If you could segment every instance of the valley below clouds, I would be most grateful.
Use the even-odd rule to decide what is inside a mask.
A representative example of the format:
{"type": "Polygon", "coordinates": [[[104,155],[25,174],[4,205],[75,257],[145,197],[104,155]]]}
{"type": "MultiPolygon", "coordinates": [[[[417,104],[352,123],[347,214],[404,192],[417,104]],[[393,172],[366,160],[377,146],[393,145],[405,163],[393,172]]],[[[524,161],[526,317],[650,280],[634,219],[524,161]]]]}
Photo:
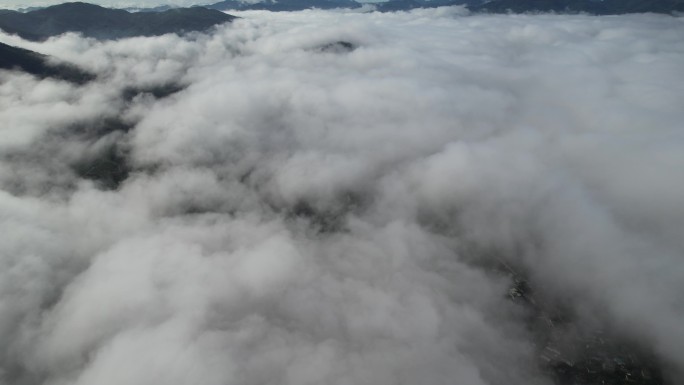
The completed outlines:
{"type": "Polygon", "coordinates": [[[95,75],[82,85],[0,69],[0,385],[200,384],[205,385],[403,384],[532,385],[579,383],[587,376],[639,376],[640,384],[678,384],[684,381],[684,87],[684,18],[649,14],[601,17],[582,15],[470,15],[460,7],[383,14],[346,11],[238,12],[236,20],[208,32],[100,41],[70,33],[35,43],[0,32],[0,42],[45,54],[95,75]]]}

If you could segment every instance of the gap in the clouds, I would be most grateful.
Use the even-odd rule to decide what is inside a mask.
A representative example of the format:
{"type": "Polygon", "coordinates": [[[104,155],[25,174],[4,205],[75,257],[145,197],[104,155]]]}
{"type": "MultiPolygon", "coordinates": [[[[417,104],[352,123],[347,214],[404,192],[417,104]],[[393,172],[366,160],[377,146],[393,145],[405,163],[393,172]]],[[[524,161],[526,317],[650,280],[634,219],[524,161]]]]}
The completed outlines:
{"type": "Polygon", "coordinates": [[[129,176],[133,169],[129,160],[129,151],[127,143],[127,134],[135,125],[118,117],[103,117],[85,122],[74,123],[62,128],[55,128],[35,141],[30,152],[22,152],[7,151],[0,157],[0,161],[10,164],[14,170],[28,169],[35,170],[33,175],[17,172],[5,176],[2,187],[14,196],[41,196],[45,195],[68,196],[78,189],[78,179],[90,180],[99,188],[105,190],[116,190],[129,176]]]}
{"type": "MultiPolygon", "coordinates": [[[[527,328],[534,341],[539,368],[558,385],[594,384],[609,385],[633,384],[638,385],[661,385],[665,383],[663,372],[664,363],[649,349],[639,342],[619,331],[601,316],[597,314],[595,319],[587,320],[585,316],[580,315],[577,301],[572,298],[567,298],[539,289],[542,287],[524,265],[518,262],[522,258],[508,255],[506,251],[471,244],[462,248],[462,254],[469,265],[482,269],[487,273],[505,277],[511,282],[506,296],[514,304],[524,310],[527,328]]],[[[513,252],[525,253],[521,249],[513,252]]]]}
{"type": "MultiPolygon", "coordinates": [[[[81,141],[90,143],[90,147],[93,148],[109,136],[113,138],[91,153],[87,153],[71,164],[73,171],[81,178],[93,181],[101,188],[107,190],[116,190],[130,176],[132,169],[127,141],[127,135],[134,127],[136,123],[117,117],[107,117],[94,121],[88,122],[70,127],[66,130],[67,136],[74,135],[81,141]]],[[[187,86],[178,83],[169,83],[155,86],[128,86],[120,93],[124,103],[132,103],[135,98],[149,96],[158,101],[184,90],[187,86]]]]}
{"type": "Polygon", "coordinates": [[[134,123],[126,121],[119,117],[106,117],[93,121],[85,122],[66,128],[63,135],[70,137],[74,140],[85,144],[87,150],[82,152],[80,157],[71,162],[70,167],[76,175],[81,178],[94,181],[100,188],[108,190],[117,189],[123,181],[127,179],[131,171],[131,166],[128,160],[129,155],[126,143],[126,134],[134,127],[134,123]]]}
{"type": "Polygon", "coordinates": [[[6,384],[19,385],[28,385],[43,384],[47,378],[46,374],[36,373],[29,368],[23,366],[20,361],[14,361],[6,359],[3,362],[3,369],[0,373],[0,380],[4,380],[6,384]]]}
{"type": "Polygon", "coordinates": [[[131,102],[136,97],[147,95],[151,95],[156,99],[163,99],[186,89],[187,85],[176,83],[169,83],[146,87],[130,86],[125,88],[122,92],[123,99],[127,102],[131,102]]]}
{"type": "Polygon", "coordinates": [[[131,167],[127,159],[127,152],[117,142],[100,151],[92,158],[81,159],[72,166],[76,174],[82,178],[94,181],[103,189],[112,190],[117,189],[129,176],[131,172],[131,167]]]}
{"type": "Polygon", "coordinates": [[[369,199],[357,193],[350,192],[339,196],[334,203],[320,207],[309,201],[302,199],[298,201],[293,205],[285,209],[286,218],[292,220],[301,219],[306,221],[309,227],[319,234],[330,234],[343,232],[347,231],[346,221],[349,215],[362,212],[367,205],[369,199]]]}
{"type": "Polygon", "coordinates": [[[581,322],[571,304],[558,304],[552,300],[543,298],[536,286],[531,285],[525,276],[510,270],[512,284],[508,292],[509,298],[529,312],[528,325],[530,331],[534,334],[537,347],[540,366],[560,385],[584,383],[597,383],[609,385],[620,385],[624,383],[630,383],[642,385],[657,385],[663,383],[663,376],[660,369],[662,365],[652,352],[626,336],[612,331],[610,326],[603,324],[587,327],[590,323],[581,322]]]}
{"type": "Polygon", "coordinates": [[[357,44],[348,41],[341,40],[332,42],[319,46],[316,50],[322,52],[339,54],[344,53],[348,53],[353,51],[357,48],[357,44]]]}
{"type": "Polygon", "coordinates": [[[108,116],[72,125],[65,128],[62,135],[65,137],[74,137],[80,140],[94,142],[114,133],[127,133],[133,129],[134,123],[125,120],[117,116],[108,116]]]}

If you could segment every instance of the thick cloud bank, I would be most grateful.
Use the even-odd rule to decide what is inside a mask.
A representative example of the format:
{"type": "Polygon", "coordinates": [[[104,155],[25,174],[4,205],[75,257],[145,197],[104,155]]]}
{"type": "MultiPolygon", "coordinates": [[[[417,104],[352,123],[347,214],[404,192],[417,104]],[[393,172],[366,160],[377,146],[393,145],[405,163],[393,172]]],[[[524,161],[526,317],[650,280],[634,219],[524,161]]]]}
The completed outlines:
{"type": "Polygon", "coordinates": [[[563,16],[462,16],[457,8],[394,14],[323,13],[243,13],[242,19],[209,35],[136,38],[103,43],[68,34],[39,44],[0,34],[3,42],[58,57],[99,75],[97,80],[82,86],[0,70],[0,385],[201,384],[207,385],[398,384],[554,384],[560,364],[571,367],[597,351],[582,352],[598,337],[652,363],[668,384],[682,383],[684,366],[684,93],[684,19],[651,15],[615,17],[563,16]]]}

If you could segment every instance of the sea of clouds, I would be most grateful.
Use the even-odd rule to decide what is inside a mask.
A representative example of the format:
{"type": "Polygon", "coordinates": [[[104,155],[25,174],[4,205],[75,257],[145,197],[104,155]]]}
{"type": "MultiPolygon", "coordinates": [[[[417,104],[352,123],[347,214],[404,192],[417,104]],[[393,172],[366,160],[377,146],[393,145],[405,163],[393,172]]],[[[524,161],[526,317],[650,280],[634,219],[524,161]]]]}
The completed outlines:
{"type": "Polygon", "coordinates": [[[501,265],[526,277],[538,300],[572,314],[565,334],[602,329],[654,356],[672,385],[684,379],[684,178],[684,19],[667,16],[466,15],[459,7],[391,14],[308,11],[296,13],[244,12],[238,20],[209,34],[175,35],[101,42],[69,34],[35,44],[1,33],[0,40],[76,64],[99,77],[83,86],[0,70],[0,385],[97,385],[160,384],[247,385],[552,384],[551,376],[539,362],[539,338],[529,323],[530,309],[507,298],[513,279],[501,265]],[[127,169],[125,180],[109,185],[84,177],[83,167],[107,155],[127,169]],[[182,90],[164,98],[143,91],[168,86],[182,90]]]}

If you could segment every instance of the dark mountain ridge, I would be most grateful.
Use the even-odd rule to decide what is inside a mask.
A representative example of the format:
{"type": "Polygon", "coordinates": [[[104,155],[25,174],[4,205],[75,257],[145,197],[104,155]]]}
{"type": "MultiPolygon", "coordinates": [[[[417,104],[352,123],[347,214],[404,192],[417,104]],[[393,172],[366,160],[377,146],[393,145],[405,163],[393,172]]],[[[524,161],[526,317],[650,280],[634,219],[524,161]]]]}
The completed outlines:
{"type": "MultiPolygon", "coordinates": [[[[147,8],[109,9],[86,3],[68,3],[45,8],[27,8],[28,12],[0,10],[0,28],[10,33],[15,33],[27,39],[40,40],[66,32],[80,32],[87,36],[104,39],[138,36],[150,36],[173,32],[180,33],[205,30],[214,25],[230,21],[236,17],[215,11],[238,10],[296,11],[310,9],[358,9],[364,4],[353,0],[267,0],[255,3],[236,0],[224,0],[219,2],[201,7],[179,8],[164,6],[147,8]]],[[[382,12],[405,11],[413,9],[460,5],[465,5],[474,13],[533,13],[542,12],[565,13],[583,13],[599,15],[610,15],[636,13],[653,13],[670,14],[684,11],[684,0],[493,0],[489,1],[473,0],[391,0],[372,4],[376,10],[382,12]]]]}
{"type": "Polygon", "coordinates": [[[656,13],[669,14],[675,12],[684,12],[684,0],[679,0],[493,0],[483,4],[470,6],[470,10],[474,12],[503,13],[521,13],[544,12],[567,13],[585,13],[597,15],[611,15],[637,13],[656,13]]]}
{"type": "Polygon", "coordinates": [[[63,80],[75,83],[82,84],[94,79],[94,75],[84,71],[75,66],[64,63],[56,64],[50,63],[48,56],[43,55],[32,51],[0,43],[0,69],[11,70],[19,70],[31,74],[40,78],[45,78],[49,77],[63,80]]]}
{"type": "Polygon", "coordinates": [[[446,6],[451,6],[475,4],[479,4],[481,0],[389,0],[389,1],[378,3],[374,3],[376,10],[382,12],[405,11],[420,8],[434,8],[446,6]]]}
{"type": "MultiPolygon", "coordinates": [[[[246,10],[265,10],[277,12],[282,11],[297,11],[309,9],[356,9],[362,7],[363,3],[352,0],[267,0],[256,3],[250,3],[237,0],[225,0],[217,3],[205,6],[205,7],[224,11],[235,10],[241,11],[246,10]]],[[[418,8],[434,8],[444,6],[448,6],[470,4],[475,2],[479,4],[481,0],[390,0],[384,2],[372,3],[376,10],[380,12],[405,11],[418,8]]]]}
{"type": "MultiPolygon", "coordinates": [[[[472,12],[481,13],[517,13],[540,12],[571,13],[584,13],[600,15],[609,15],[635,13],[660,13],[667,14],[675,12],[684,12],[684,0],[493,0],[489,1],[473,0],[391,0],[383,2],[372,3],[376,10],[380,12],[406,11],[419,8],[433,8],[445,6],[466,5],[472,12]]],[[[207,8],[222,10],[258,10],[281,11],[295,11],[315,8],[320,9],[328,9],[343,8],[352,9],[361,7],[363,4],[353,0],[267,0],[256,3],[250,3],[238,0],[225,0],[217,3],[205,6],[207,8]]]]}
{"type": "Polygon", "coordinates": [[[76,32],[88,37],[100,39],[113,39],[137,36],[152,36],[170,33],[185,33],[195,31],[204,31],[216,25],[232,21],[235,17],[216,10],[199,7],[170,9],[162,12],[141,12],[131,13],[124,10],[106,8],[86,3],[77,2],[57,5],[24,13],[4,10],[0,12],[0,29],[12,34],[16,34],[27,40],[39,41],[68,32],[76,32]]]}
{"type": "Polygon", "coordinates": [[[219,10],[257,10],[280,11],[296,11],[316,8],[317,9],[333,9],[342,8],[351,9],[360,8],[362,4],[353,0],[280,0],[278,1],[268,0],[256,3],[249,3],[237,0],[226,0],[217,3],[205,6],[207,8],[219,10]]]}

